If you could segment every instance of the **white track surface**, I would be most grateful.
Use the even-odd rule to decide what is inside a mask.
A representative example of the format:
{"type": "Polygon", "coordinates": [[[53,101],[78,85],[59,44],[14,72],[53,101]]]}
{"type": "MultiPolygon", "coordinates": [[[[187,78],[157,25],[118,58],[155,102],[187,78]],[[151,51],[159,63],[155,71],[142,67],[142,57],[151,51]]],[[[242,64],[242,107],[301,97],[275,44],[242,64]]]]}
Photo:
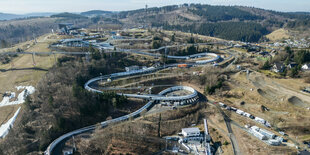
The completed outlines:
{"type": "Polygon", "coordinates": [[[15,121],[20,111],[20,106],[19,109],[15,112],[14,116],[5,123],[6,124],[1,125],[0,130],[0,138],[4,138],[8,133],[11,128],[12,128],[15,121]]]}

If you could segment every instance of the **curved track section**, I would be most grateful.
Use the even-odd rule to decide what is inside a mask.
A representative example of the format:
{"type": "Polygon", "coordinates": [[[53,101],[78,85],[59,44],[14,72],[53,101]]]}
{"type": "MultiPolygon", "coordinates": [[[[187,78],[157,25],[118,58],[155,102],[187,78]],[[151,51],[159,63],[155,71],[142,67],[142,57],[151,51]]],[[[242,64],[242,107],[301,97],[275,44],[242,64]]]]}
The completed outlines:
{"type": "MultiPolygon", "coordinates": [[[[181,103],[181,105],[194,103],[198,98],[198,94],[196,90],[190,87],[184,86],[174,86],[176,87],[171,87],[162,91],[158,95],[149,94],[145,95],[133,94],[129,94],[117,93],[120,95],[126,96],[132,98],[137,98],[146,99],[150,101],[148,103],[138,110],[130,114],[114,119],[106,121],[100,123],[103,128],[111,124],[123,121],[125,121],[138,116],[144,111],[153,105],[154,101],[172,101],[181,103]],[[179,90],[185,90],[190,92],[190,95],[180,96],[164,96],[171,92],[177,91],[179,90]]],[[[151,73],[160,70],[171,67],[175,67],[179,64],[171,64],[163,67],[151,67],[144,69],[128,72],[121,72],[103,76],[94,78],[85,83],[84,88],[89,91],[94,92],[101,93],[103,92],[90,86],[93,83],[105,79],[111,78],[115,79],[123,77],[151,73]]],[[[52,142],[48,147],[45,152],[46,155],[51,155],[58,144],[71,137],[76,135],[95,130],[96,124],[91,126],[85,127],[68,133],[63,135],[52,142]]],[[[191,65],[201,65],[209,63],[218,61],[221,57],[213,53],[199,53],[201,54],[196,54],[188,56],[167,56],[168,58],[177,59],[193,59],[197,58],[210,56],[214,57],[213,59],[197,61],[192,63],[185,63],[191,65]]],[[[146,55],[153,56],[161,56],[159,55],[140,51],[130,50],[121,50],[124,52],[128,52],[146,55]]]]}

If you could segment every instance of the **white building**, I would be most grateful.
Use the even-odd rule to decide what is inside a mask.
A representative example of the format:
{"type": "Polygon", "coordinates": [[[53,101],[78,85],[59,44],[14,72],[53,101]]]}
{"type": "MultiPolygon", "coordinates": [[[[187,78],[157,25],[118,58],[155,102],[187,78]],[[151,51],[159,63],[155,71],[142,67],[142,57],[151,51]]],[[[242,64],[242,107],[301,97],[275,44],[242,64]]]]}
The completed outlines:
{"type": "Polygon", "coordinates": [[[200,136],[200,132],[199,128],[183,128],[182,131],[182,135],[185,137],[195,137],[200,136]]]}
{"type": "Polygon", "coordinates": [[[114,48],[114,46],[109,43],[105,43],[103,42],[101,43],[93,43],[91,44],[99,49],[104,50],[113,50],[114,48]]]}
{"type": "Polygon", "coordinates": [[[256,126],[252,126],[250,129],[253,135],[260,139],[260,140],[264,140],[268,139],[266,136],[259,132],[260,130],[260,128],[256,126]]]}
{"type": "Polygon", "coordinates": [[[302,70],[310,70],[310,64],[305,64],[302,66],[302,70]]]}
{"type": "Polygon", "coordinates": [[[254,136],[255,136],[261,140],[267,140],[267,137],[259,132],[258,132],[254,130],[252,132],[254,136]]]}
{"type": "Polygon", "coordinates": [[[278,140],[270,139],[269,141],[268,139],[268,144],[275,146],[277,146],[281,145],[281,142],[278,140]]]}
{"type": "Polygon", "coordinates": [[[250,118],[251,116],[251,114],[246,112],[244,112],[243,115],[250,118]]]}
{"type": "Polygon", "coordinates": [[[236,113],[240,115],[243,115],[244,113],[245,112],[239,109],[237,109],[236,113]]]}
{"type": "Polygon", "coordinates": [[[264,119],[257,117],[255,117],[255,121],[256,121],[262,124],[265,124],[266,121],[264,119]]]}
{"type": "Polygon", "coordinates": [[[277,136],[275,134],[271,132],[264,129],[260,129],[259,132],[264,135],[268,138],[271,139],[273,139],[277,136]]]}
{"type": "Polygon", "coordinates": [[[70,147],[65,147],[62,152],[63,152],[63,155],[72,155],[74,153],[74,149],[70,147]]]}

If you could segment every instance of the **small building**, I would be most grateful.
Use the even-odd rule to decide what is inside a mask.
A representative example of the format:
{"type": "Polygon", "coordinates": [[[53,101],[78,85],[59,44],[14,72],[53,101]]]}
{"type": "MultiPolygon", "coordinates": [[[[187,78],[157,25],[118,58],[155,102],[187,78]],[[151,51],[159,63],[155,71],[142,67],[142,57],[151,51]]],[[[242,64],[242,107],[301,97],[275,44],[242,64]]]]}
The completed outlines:
{"type": "Polygon", "coordinates": [[[257,131],[258,132],[260,128],[256,126],[252,126],[251,129],[253,131],[257,131]]]}
{"type": "Polygon", "coordinates": [[[302,90],[305,92],[310,93],[310,87],[307,87],[302,90]]]}
{"type": "Polygon", "coordinates": [[[291,63],[286,66],[290,69],[291,69],[299,65],[295,63],[291,63]]]}
{"type": "Polygon", "coordinates": [[[242,114],[246,117],[250,118],[252,115],[249,113],[245,112],[242,114]]]}
{"type": "Polygon", "coordinates": [[[182,131],[182,135],[185,137],[196,137],[200,136],[200,132],[199,128],[183,128],[182,131]]]}
{"type": "Polygon", "coordinates": [[[84,42],[82,38],[74,38],[72,39],[66,39],[60,40],[60,42],[62,46],[73,47],[89,47],[89,43],[85,41],[84,42]]]}
{"type": "Polygon", "coordinates": [[[309,71],[310,69],[310,64],[305,64],[302,66],[302,70],[307,71],[309,71]]]}
{"type": "Polygon", "coordinates": [[[268,139],[268,144],[272,145],[273,146],[277,146],[281,145],[281,142],[278,140],[270,139],[269,141],[268,139]]]}
{"type": "Polygon", "coordinates": [[[61,34],[69,34],[69,31],[73,28],[73,24],[71,23],[61,23],[57,25],[59,26],[58,27],[61,34]]]}
{"type": "Polygon", "coordinates": [[[274,139],[276,136],[275,134],[264,129],[260,129],[259,132],[264,135],[268,138],[270,139],[274,139]]]}
{"type": "Polygon", "coordinates": [[[245,112],[239,109],[235,112],[238,114],[241,115],[245,114],[243,113],[245,112]]]}
{"type": "Polygon", "coordinates": [[[267,137],[259,132],[255,130],[252,130],[253,135],[261,140],[267,140],[267,137]]]}
{"type": "Polygon", "coordinates": [[[139,70],[140,68],[141,67],[135,65],[133,66],[125,67],[126,72],[135,71],[135,70],[139,70]]]}
{"type": "Polygon", "coordinates": [[[282,72],[284,71],[285,67],[283,63],[274,63],[272,70],[277,73],[282,72]]]}
{"type": "Polygon", "coordinates": [[[74,149],[71,147],[66,147],[62,150],[63,154],[64,155],[72,155],[74,153],[74,149]]]}
{"type": "Polygon", "coordinates": [[[267,122],[263,119],[258,117],[255,117],[255,121],[256,121],[262,124],[265,124],[267,122]]]}

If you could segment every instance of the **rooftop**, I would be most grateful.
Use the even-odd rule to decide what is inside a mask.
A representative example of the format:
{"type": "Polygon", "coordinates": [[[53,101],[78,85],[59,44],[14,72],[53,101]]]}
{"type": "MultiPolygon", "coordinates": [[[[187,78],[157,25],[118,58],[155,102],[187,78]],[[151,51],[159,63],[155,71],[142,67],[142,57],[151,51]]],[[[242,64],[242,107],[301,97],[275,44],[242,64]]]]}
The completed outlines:
{"type": "Polygon", "coordinates": [[[200,132],[199,128],[183,128],[182,131],[189,133],[190,132],[200,132]]]}

